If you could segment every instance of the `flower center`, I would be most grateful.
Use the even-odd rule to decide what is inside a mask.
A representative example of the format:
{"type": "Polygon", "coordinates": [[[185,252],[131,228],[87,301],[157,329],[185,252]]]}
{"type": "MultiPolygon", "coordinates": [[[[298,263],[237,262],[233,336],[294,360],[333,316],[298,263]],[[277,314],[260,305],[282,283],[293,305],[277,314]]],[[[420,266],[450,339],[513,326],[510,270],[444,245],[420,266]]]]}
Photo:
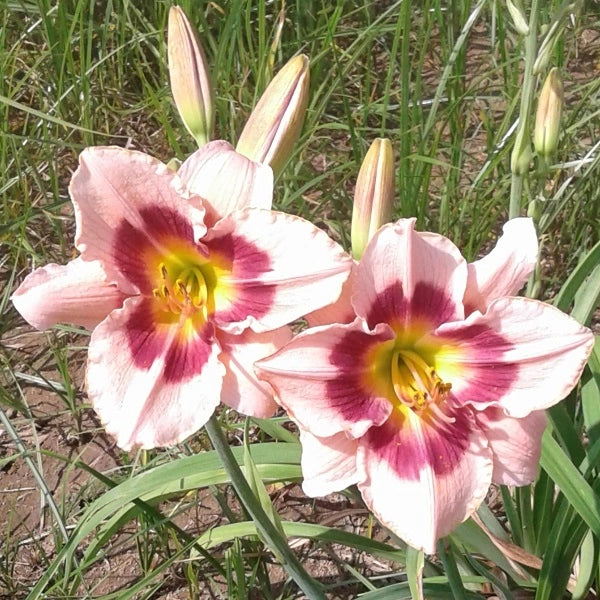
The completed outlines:
{"type": "Polygon", "coordinates": [[[450,417],[443,412],[440,406],[447,401],[452,384],[444,382],[437,374],[434,368],[429,365],[419,354],[411,350],[400,349],[393,352],[391,363],[391,378],[396,397],[401,404],[418,412],[429,411],[446,423],[454,423],[454,418],[450,417]]]}
{"type": "Polygon", "coordinates": [[[176,265],[168,266],[165,262],[161,262],[158,267],[159,272],[158,285],[153,290],[153,295],[161,302],[163,311],[180,314],[182,318],[187,318],[201,311],[206,315],[209,292],[205,276],[199,265],[195,264],[176,265]]]}

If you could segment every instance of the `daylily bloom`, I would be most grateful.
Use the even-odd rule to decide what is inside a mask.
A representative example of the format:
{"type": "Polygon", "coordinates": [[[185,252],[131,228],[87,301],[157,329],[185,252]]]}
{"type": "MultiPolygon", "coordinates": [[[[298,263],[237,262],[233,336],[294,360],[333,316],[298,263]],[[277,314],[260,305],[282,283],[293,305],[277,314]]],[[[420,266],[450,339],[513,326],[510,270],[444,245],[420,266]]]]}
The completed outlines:
{"type": "Polygon", "coordinates": [[[269,387],[256,379],[252,369],[254,361],[272,353],[292,337],[286,324],[338,297],[352,261],[327,235],[303,219],[269,210],[272,193],[272,169],[237,155],[227,142],[211,142],[191,156],[176,175],[154,157],[114,147],[86,148],[69,187],[76,215],[76,246],[81,255],[65,266],[49,265],[30,273],[11,299],[28,322],[40,330],[61,321],[92,327],[86,380],[89,397],[107,429],[122,448],[160,446],[178,443],[203,425],[220,401],[250,415],[269,416],[276,407],[269,387]]]}
{"type": "Polygon", "coordinates": [[[515,219],[506,227],[504,236],[488,256],[468,266],[453,242],[438,234],[416,232],[412,218],[385,226],[373,237],[355,271],[351,301],[356,317],[351,323],[320,326],[304,331],[272,356],[257,362],[257,374],[273,386],[277,399],[299,426],[303,451],[304,490],[310,495],[324,495],[356,483],[367,505],[380,520],[412,546],[433,554],[436,541],[473,513],[484,498],[492,481],[522,485],[536,476],[540,437],[545,424],[543,410],[561,400],[575,386],[593,346],[592,332],[555,308],[537,301],[511,296],[520,289],[535,263],[537,244],[531,219],[515,219]]]}

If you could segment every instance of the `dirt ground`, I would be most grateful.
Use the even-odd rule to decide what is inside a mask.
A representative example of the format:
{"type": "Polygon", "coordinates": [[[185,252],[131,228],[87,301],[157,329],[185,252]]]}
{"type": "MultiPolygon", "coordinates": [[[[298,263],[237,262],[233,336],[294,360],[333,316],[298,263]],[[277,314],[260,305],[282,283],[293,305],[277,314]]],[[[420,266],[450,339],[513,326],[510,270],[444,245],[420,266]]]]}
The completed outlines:
{"type": "MultiPolygon", "coordinates": [[[[68,532],[74,527],[83,508],[107,488],[86,471],[70,464],[80,460],[97,471],[110,475],[119,471],[136,453],[124,454],[104,432],[93,410],[85,407],[85,396],[78,391],[75,410],[68,409],[63,396],[45,388],[61,380],[59,372],[44,370],[43,365],[38,372],[48,383],[44,387],[24,380],[17,381],[25,411],[33,418],[27,419],[15,408],[6,412],[20,439],[48,486],[48,490],[61,510],[68,532]]],[[[0,425],[0,537],[3,541],[0,551],[0,564],[11,569],[0,569],[0,599],[6,600],[24,597],[26,588],[35,584],[55,555],[57,530],[51,512],[29,465],[16,455],[13,437],[0,425]]],[[[366,510],[339,494],[316,500],[305,497],[298,484],[272,487],[272,497],[282,519],[334,526],[355,533],[364,533],[370,522],[366,510]]],[[[126,589],[143,575],[134,521],[112,538],[106,556],[86,573],[80,597],[95,597],[126,589]]],[[[338,559],[348,562],[367,575],[390,573],[391,564],[345,547],[332,545],[317,548],[307,540],[297,539],[292,544],[308,570],[325,583],[344,581],[349,576],[338,559]]],[[[203,489],[188,497],[174,499],[158,507],[166,515],[177,506],[176,524],[191,535],[199,535],[212,527],[226,523],[223,512],[210,489],[203,489]]],[[[38,351],[47,341],[46,335],[22,328],[5,335],[0,341],[5,350],[17,352],[28,365],[35,364],[38,351]]],[[[164,574],[165,585],[153,598],[165,600],[191,597],[183,573],[184,563],[177,563],[164,574]]],[[[74,389],[83,389],[85,351],[80,350],[69,357],[69,369],[74,389]]],[[[274,590],[285,585],[287,574],[272,561],[269,573],[274,590]]],[[[216,597],[214,588],[202,581],[203,564],[199,561],[200,597],[216,597]]],[[[228,490],[229,504],[236,515],[240,513],[239,505],[228,490]]],[[[353,588],[347,588],[340,596],[332,594],[331,598],[353,598],[353,588]]],[[[165,557],[157,555],[149,558],[151,565],[165,557]]],[[[213,553],[218,559],[226,549],[217,548],[213,553]]]]}

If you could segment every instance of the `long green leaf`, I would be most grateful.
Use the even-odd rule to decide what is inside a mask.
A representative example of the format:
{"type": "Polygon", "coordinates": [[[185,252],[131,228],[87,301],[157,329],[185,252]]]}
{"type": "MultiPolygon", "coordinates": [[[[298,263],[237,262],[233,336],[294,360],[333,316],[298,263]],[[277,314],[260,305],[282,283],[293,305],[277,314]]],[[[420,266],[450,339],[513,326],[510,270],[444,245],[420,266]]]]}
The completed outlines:
{"type": "MultiPolygon", "coordinates": [[[[582,409],[586,431],[589,441],[589,448],[600,439],[600,372],[592,372],[590,375],[584,374],[581,387],[581,401],[582,409]]],[[[597,359],[598,350],[600,349],[600,336],[596,342],[594,353],[589,363],[590,369],[592,368],[592,359],[597,359]]]]}
{"type": "Polygon", "coordinates": [[[423,600],[423,581],[424,555],[422,551],[413,548],[409,546],[406,550],[406,570],[410,589],[413,600],[423,600]]]}
{"type": "MultiPolygon", "coordinates": [[[[301,523],[282,521],[281,524],[284,532],[290,538],[304,538],[316,541],[339,544],[357,549],[385,559],[404,564],[406,557],[404,551],[366,537],[330,527],[308,523],[301,523]]],[[[238,537],[256,535],[256,526],[252,521],[224,525],[211,529],[198,538],[198,542],[208,549],[230,541],[238,537]]]]}
{"type": "Polygon", "coordinates": [[[595,574],[595,570],[598,564],[598,545],[595,541],[594,537],[589,530],[582,544],[580,555],[580,561],[576,586],[573,591],[572,600],[585,600],[588,596],[589,591],[595,574]]]}
{"type": "MultiPolygon", "coordinates": [[[[132,502],[136,499],[153,502],[200,487],[228,482],[228,478],[215,451],[184,457],[150,469],[139,474],[107,491],[88,506],[71,535],[59,554],[46,570],[27,598],[31,600],[39,598],[48,582],[66,558],[67,564],[80,543],[107,519],[111,519],[106,527],[109,532],[114,531],[115,524],[129,512],[132,517],[135,513],[132,502]]],[[[281,443],[252,444],[251,454],[262,477],[271,480],[300,478],[301,474],[299,465],[301,449],[299,444],[281,443]]],[[[231,449],[239,464],[243,464],[243,448],[237,447],[231,449]]],[[[91,559],[100,547],[93,542],[86,553],[86,559],[91,559]]]]}
{"type": "Polygon", "coordinates": [[[599,303],[600,297],[600,264],[598,264],[587,279],[579,288],[575,296],[574,305],[570,314],[582,324],[589,325],[591,318],[599,303]]]}
{"type": "Polygon", "coordinates": [[[590,528],[596,536],[600,537],[600,496],[595,492],[558,444],[547,429],[542,437],[542,446],[541,465],[554,481],[577,512],[590,528]]]}
{"type": "MultiPolygon", "coordinates": [[[[411,594],[408,583],[400,583],[391,585],[373,592],[368,592],[359,596],[360,600],[411,600],[411,594]]],[[[432,577],[426,579],[423,583],[424,597],[428,600],[456,600],[447,583],[447,578],[443,577],[432,577]]],[[[465,583],[473,584],[473,585],[486,583],[485,577],[471,576],[464,579],[465,583]]],[[[483,600],[484,596],[474,592],[466,592],[465,597],[468,600],[483,600]]]]}
{"type": "Polygon", "coordinates": [[[576,294],[589,274],[600,264],[600,242],[598,242],[586,255],[579,263],[567,279],[561,288],[554,301],[555,306],[564,311],[567,311],[574,299],[576,294]]]}

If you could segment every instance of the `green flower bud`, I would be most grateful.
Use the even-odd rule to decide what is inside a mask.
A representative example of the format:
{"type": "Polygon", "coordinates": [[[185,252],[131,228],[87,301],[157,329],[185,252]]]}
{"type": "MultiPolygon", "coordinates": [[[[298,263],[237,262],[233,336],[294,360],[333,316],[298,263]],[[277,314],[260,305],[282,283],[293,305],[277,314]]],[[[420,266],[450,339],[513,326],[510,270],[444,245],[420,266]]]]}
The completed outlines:
{"type": "Polygon", "coordinates": [[[394,156],[390,140],[383,138],[378,138],[372,143],[363,161],[358,175],[354,197],[351,232],[352,252],[355,259],[360,259],[369,241],[380,227],[392,219],[392,205],[394,197],[394,156]]]}
{"type": "Polygon", "coordinates": [[[535,198],[530,201],[527,210],[527,216],[532,218],[537,225],[542,215],[542,204],[540,200],[535,198]]]}
{"type": "Polygon", "coordinates": [[[526,175],[529,171],[532,153],[527,120],[522,123],[519,123],[514,147],[511,154],[511,171],[516,175],[526,175]]]}
{"type": "Polygon", "coordinates": [[[522,9],[519,5],[518,0],[513,1],[511,0],[506,0],[507,7],[513,21],[514,26],[518,33],[524,36],[529,34],[529,27],[524,15],[522,9]]]}

